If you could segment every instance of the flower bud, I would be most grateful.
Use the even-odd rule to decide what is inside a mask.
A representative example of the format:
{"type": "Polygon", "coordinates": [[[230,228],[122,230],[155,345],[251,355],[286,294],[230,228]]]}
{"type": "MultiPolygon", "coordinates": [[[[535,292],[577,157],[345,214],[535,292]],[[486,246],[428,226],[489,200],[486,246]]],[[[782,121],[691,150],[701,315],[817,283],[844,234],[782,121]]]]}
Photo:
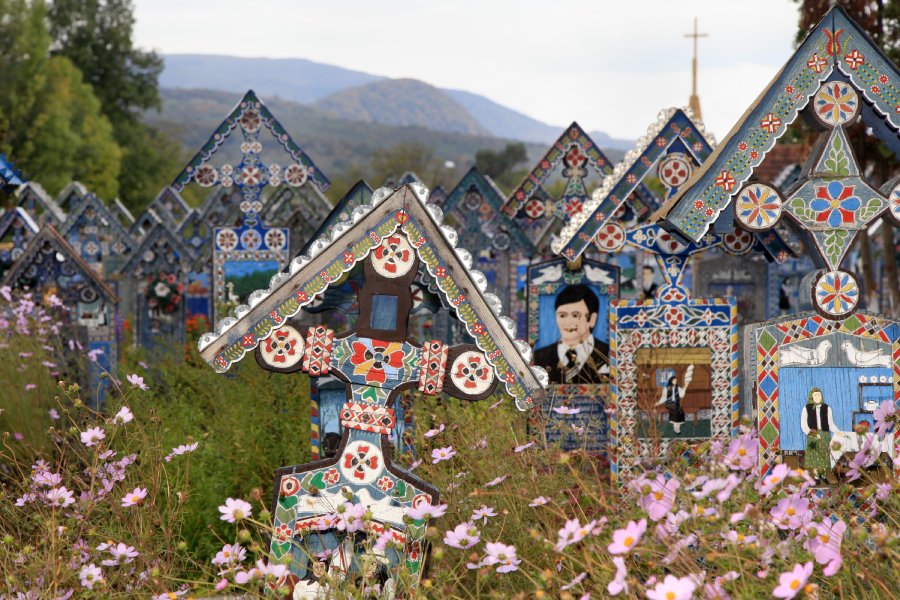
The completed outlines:
{"type": "Polygon", "coordinates": [[[241,529],[238,533],[238,540],[245,543],[251,541],[251,536],[250,532],[246,529],[241,529]]]}

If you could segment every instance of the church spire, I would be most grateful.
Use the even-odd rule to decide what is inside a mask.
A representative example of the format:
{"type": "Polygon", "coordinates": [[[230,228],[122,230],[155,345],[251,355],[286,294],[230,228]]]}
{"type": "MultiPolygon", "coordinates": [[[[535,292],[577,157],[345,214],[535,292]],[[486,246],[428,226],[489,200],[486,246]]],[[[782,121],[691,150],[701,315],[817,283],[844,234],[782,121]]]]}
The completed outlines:
{"type": "Polygon", "coordinates": [[[697,20],[695,16],[694,23],[693,33],[684,34],[684,37],[693,39],[692,77],[692,91],[689,102],[690,107],[697,119],[702,119],[699,97],[697,93],[697,39],[703,37],[708,37],[708,34],[702,33],[698,33],[697,20]]]}

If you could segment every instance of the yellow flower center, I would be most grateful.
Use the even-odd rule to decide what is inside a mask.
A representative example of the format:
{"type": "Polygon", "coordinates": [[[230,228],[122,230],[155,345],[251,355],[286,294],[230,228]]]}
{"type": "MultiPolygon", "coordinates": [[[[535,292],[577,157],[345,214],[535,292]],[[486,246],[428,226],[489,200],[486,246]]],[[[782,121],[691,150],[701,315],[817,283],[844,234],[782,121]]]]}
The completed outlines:
{"type": "Polygon", "coordinates": [[[777,484],[780,480],[780,478],[776,476],[772,476],[769,480],[771,484],[777,484]]]}
{"type": "Polygon", "coordinates": [[[821,543],[825,544],[826,542],[827,544],[830,539],[831,538],[827,535],[821,535],[820,538],[821,543]]]}
{"type": "Polygon", "coordinates": [[[789,516],[793,516],[795,513],[796,512],[794,508],[793,507],[789,507],[786,512],[789,516]]]}
{"type": "Polygon", "coordinates": [[[840,200],[836,199],[832,199],[830,202],[830,206],[832,209],[841,207],[840,206],[840,200]]]}
{"type": "Polygon", "coordinates": [[[746,454],[747,452],[745,448],[741,448],[738,450],[738,454],[741,456],[747,455],[746,454]]]}
{"type": "Polygon", "coordinates": [[[737,539],[739,542],[743,542],[745,538],[746,537],[742,534],[738,533],[737,535],[737,539]]]}
{"type": "Polygon", "coordinates": [[[656,501],[660,501],[663,499],[663,495],[662,493],[657,491],[657,492],[654,493],[653,496],[656,501]]]}
{"type": "Polygon", "coordinates": [[[801,583],[798,579],[794,579],[790,584],[790,586],[789,586],[792,590],[796,590],[800,587],[801,583]]]}
{"type": "Polygon", "coordinates": [[[626,547],[630,547],[634,542],[635,541],[633,537],[629,536],[624,539],[623,544],[626,547]]]}
{"type": "Polygon", "coordinates": [[[667,591],[666,596],[666,600],[674,600],[676,599],[676,595],[675,592],[671,591],[667,591]]]}

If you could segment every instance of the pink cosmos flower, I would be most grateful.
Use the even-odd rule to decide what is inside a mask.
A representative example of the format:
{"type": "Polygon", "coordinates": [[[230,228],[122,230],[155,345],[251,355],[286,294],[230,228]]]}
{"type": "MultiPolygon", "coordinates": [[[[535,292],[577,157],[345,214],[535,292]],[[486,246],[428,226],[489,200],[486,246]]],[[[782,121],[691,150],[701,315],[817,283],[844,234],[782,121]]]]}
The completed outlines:
{"type": "Polygon", "coordinates": [[[456,451],[452,449],[452,445],[444,448],[439,448],[433,449],[431,455],[433,464],[436,464],[442,461],[447,460],[451,458],[456,455],[456,451]]]}
{"type": "Polygon", "coordinates": [[[58,474],[47,471],[38,471],[32,475],[32,479],[36,485],[51,487],[58,486],[62,481],[62,477],[58,474]]]}
{"type": "Polygon", "coordinates": [[[198,442],[195,442],[191,444],[186,444],[180,445],[172,449],[169,455],[165,457],[165,462],[171,462],[174,456],[178,456],[193,452],[198,446],[198,442]]]}
{"type": "Polygon", "coordinates": [[[756,465],[758,454],[758,442],[756,437],[750,434],[744,434],[732,440],[729,444],[725,459],[726,464],[733,470],[750,470],[756,465]]]}
{"type": "Polygon", "coordinates": [[[486,555],[483,561],[483,565],[499,565],[496,570],[498,573],[506,573],[517,570],[521,560],[516,557],[516,548],[511,545],[506,545],[499,542],[489,542],[485,544],[486,555]]]}
{"type": "Polygon", "coordinates": [[[782,499],[771,509],[770,513],[775,524],[782,530],[796,530],[802,527],[811,520],[812,515],[809,509],[809,500],[803,497],[799,494],[793,494],[782,499]]]}
{"type": "Polygon", "coordinates": [[[133,414],[127,406],[123,406],[116,414],[113,419],[113,422],[117,424],[125,424],[133,420],[134,416],[133,414]]]}
{"type": "Polygon", "coordinates": [[[611,596],[616,596],[624,590],[627,594],[628,588],[626,579],[627,575],[627,571],[623,557],[619,556],[614,556],[612,560],[616,568],[616,573],[614,579],[608,583],[607,588],[608,591],[611,596]]]}
{"type": "Polygon", "coordinates": [[[507,477],[507,475],[502,475],[485,484],[485,487],[493,487],[499,484],[504,481],[507,477]]]}
{"type": "Polygon", "coordinates": [[[132,562],[139,554],[134,548],[123,543],[119,543],[115,545],[109,545],[107,549],[112,556],[112,559],[103,560],[101,564],[105,566],[116,566],[120,564],[127,564],[132,562]]]}
{"type": "Polygon", "coordinates": [[[427,502],[423,502],[417,506],[410,509],[407,514],[412,520],[423,520],[427,518],[438,518],[444,515],[448,507],[447,503],[434,506],[427,502]]]}
{"type": "Polygon", "coordinates": [[[227,498],[225,504],[218,507],[221,514],[220,519],[232,523],[237,522],[252,515],[252,506],[248,503],[240,499],[227,498]]]}
{"type": "Polygon", "coordinates": [[[94,362],[98,362],[100,356],[104,354],[103,350],[99,348],[89,350],[86,354],[90,361],[94,362]]]}
{"type": "Polygon", "coordinates": [[[816,533],[808,539],[806,547],[813,555],[817,563],[827,565],[823,571],[826,576],[834,575],[842,566],[841,542],[848,526],[840,519],[834,522],[830,520],[815,524],[816,533]]]}
{"type": "Polygon", "coordinates": [[[218,581],[215,586],[215,590],[218,591],[222,591],[226,589],[228,587],[229,583],[228,579],[223,577],[223,578],[218,581]]]}
{"type": "Polygon", "coordinates": [[[642,518],[639,522],[629,521],[625,528],[613,531],[612,542],[608,546],[608,551],[612,554],[624,554],[631,551],[640,540],[647,528],[647,520],[642,518]]]}
{"type": "Polygon", "coordinates": [[[64,485],[58,488],[54,488],[47,492],[46,498],[49,505],[53,507],[57,507],[64,508],[76,502],[73,496],[73,492],[68,490],[64,485]]]}
{"type": "Polygon", "coordinates": [[[559,414],[568,415],[573,415],[578,414],[581,412],[579,408],[574,408],[566,406],[560,406],[558,407],[553,407],[552,411],[559,414]]]}
{"type": "Polygon", "coordinates": [[[237,564],[246,559],[246,550],[240,544],[236,543],[234,544],[225,544],[212,560],[212,564],[225,567],[237,564]]]}
{"type": "Polygon", "coordinates": [[[85,446],[90,447],[96,445],[105,438],[105,433],[100,427],[94,427],[88,429],[80,434],[80,439],[85,446]]]}
{"type": "Polygon", "coordinates": [[[483,524],[486,524],[489,517],[498,516],[493,507],[489,507],[483,504],[481,507],[474,510],[470,519],[473,523],[479,519],[481,519],[483,524]]]}
{"type": "Polygon", "coordinates": [[[716,498],[720,503],[726,501],[737,486],[740,484],[741,480],[738,476],[732,473],[726,478],[716,478],[707,480],[703,485],[701,490],[692,492],[692,495],[696,498],[701,499],[705,498],[711,494],[716,492],[716,498]]]}
{"type": "Polygon", "coordinates": [[[517,446],[513,449],[515,453],[520,453],[529,448],[533,447],[535,444],[534,440],[523,445],[517,446]]]}
{"type": "MultiPolygon", "coordinates": [[[[578,519],[572,519],[567,521],[564,527],[558,531],[559,538],[555,548],[556,552],[561,552],[567,547],[582,540],[593,530],[598,521],[593,520],[582,526],[578,519]]],[[[644,521],[645,526],[646,528],[646,521],[644,521]]]]}
{"type": "Polygon", "coordinates": [[[132,388],[138,388],[146,392],[149,388],[144,382],[144,378],[136,374],[131,374],[126,376],[126,380],[131,384],[132,388]]]}
{"type": "Polygon", "coordinates": [[[876,422],[875,432],[879,438],[883,438],[887,434],[894,424],[896,420],[897,410],[893,400],[884,400],[874,411],[873,416],[876,422]]]}
{"type": "Polygon", "coordinates": [[[791,571],[783,573],[779,576],[779,584],[773,591],[773,596],[777,598],[788,599],[793,598],[802,591],[813,571],[813,563],[810,561],[804,564],[796,564],[791,571]]]}
{"type": "Polygon", "coordinates": [[[536,498],[530,503],[529,502],[529,507],[535,507],[547,504],[550,501],[546,497],[540,496],[536,498]]]}
{"type": "Polygon", "coordinates": [[[51,408],[48,412],[51,419],[54,420],[59,420],[60,416],[58,412],[55,408],[51,408]]]}
{"type": "Polygon", "coordinates": [[[138,505],[146,498],[148,491],[144,488],[136,487],[134,490],[122,498],[121,505],[124,507],[129,507],[138,505]]]}
{"type": "Polygon", "coordinates": [[[586,578],[587,574],[586,572],[582,572],[570,581],[568,584],[561,586],[561,590],[565,591],[573,588],[582,582],[586,578]]]}
{"type": "Polygon", "coordinates": [[[37,387],[37,385],[33,383],[27,383],[24,387],[26,391],[30,391],[36,389],[37,387]]]}
{"type": "Polygon", "coordinates": [[[789,474],[789,469],[787,465],[781,463],[772,468],[769,473],[758,482],[758,490],[761,495],[767,496],[779,485],[784,481],[789,474]]]}
{"type": "Polygon", "coordinates": [[[755,543],[758,538],[754,535],[749,535],[738,532],[734,530],[730,530],[727,532],[721,534],[722,538],[734,543],[743,545],[755,543]]]}
{"type": "Polygon", "coordinates": [[[460,549],[466,549],[472,547],[480,541],[480,537],[479,532],[473,524],[469,523],[463,523],[458,525],[452,530],[447,531],[444,538],[444,543],[452,547],[460,549]]]}
{"type": "Polygon", "coordinates": [[[79,574],[80,584],[84,587],[92,590],[95,583],[103,581],[102,570],[92,563],[85,566],[80,570],[79,574]]]}
{"type": "Polygon", "coordinates": [[[673,477],[667,480],[664,475],[660,474],[652,480],[644,476],[639,477],[631,482],[630,486],[641,495],[637,504],[646,511],[651,520],[658,521],[664,518],[673,507],[676,493],[680,486],[679,480],[673,477]]]}
{"type": "Polygon", "coordinates": [[[429,430],[430,431],[425,432],[424,437],[429,438],[433,437],[437,435],[445,430],[445,424],[441,423],[438,428],[429,430]]]}
{"type": "Polygon", "coordinates": [[[661,582],[657,582],[655,586],[652,590],[648,589],[646,593],[649,600],[690,600],[697,585],[693,578],[689,576],[680,578],[670,575],[666,575],[665,579],[661,582]]]}

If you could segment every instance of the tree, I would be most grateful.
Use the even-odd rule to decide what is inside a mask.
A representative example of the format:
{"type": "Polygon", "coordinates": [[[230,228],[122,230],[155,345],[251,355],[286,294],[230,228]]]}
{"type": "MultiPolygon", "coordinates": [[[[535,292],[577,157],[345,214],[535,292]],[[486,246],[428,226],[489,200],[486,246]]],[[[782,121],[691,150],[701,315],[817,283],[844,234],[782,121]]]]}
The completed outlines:
{"type": "Polygon", "coordinates": [[[498,182],[509,184],[508,179],[516,166],[527,160],[527,152],[524,144],[520,142],[507,144],[503,150],[495,151],[488,149],[479,150],[475,156],[475,165],[478,170],[498,182]]]}
{"type": "Polygon", "coordinates": [[[121,152],[113,137],[111,124],[101,111],[99,102],[77,68],[65,57],[49,57],[50,37],[45,25],[46,9],[41,1],[29,3],[24,0],[0,0],[0,12],[4,17],[0,22],[0,79],[5,83],[0,88],[0,147],[26,176],[43,184],[50,194],[58,192],[71,180],[77,179],[106,198],[114,196],[118,189],[121,152]]]}
{"type": "Polygon", "coordinates": [[[144,111],[161,107],[157,81],[163,68],[163,59],[154,52],[144,51],[134,47],[133,36],[134,18],[132,0],[53,0],[49,13],[50,32],[53,40],[51,50],[54,55],[67,57],[82,71],[99,99],[104,113],[112,124],[116,140],[123,151],[119,187],[123,203],[132,208],[142,208],[177,174],[187,157],[179,145],[163,133],[142,123],[140,117],[144,111]]]}

